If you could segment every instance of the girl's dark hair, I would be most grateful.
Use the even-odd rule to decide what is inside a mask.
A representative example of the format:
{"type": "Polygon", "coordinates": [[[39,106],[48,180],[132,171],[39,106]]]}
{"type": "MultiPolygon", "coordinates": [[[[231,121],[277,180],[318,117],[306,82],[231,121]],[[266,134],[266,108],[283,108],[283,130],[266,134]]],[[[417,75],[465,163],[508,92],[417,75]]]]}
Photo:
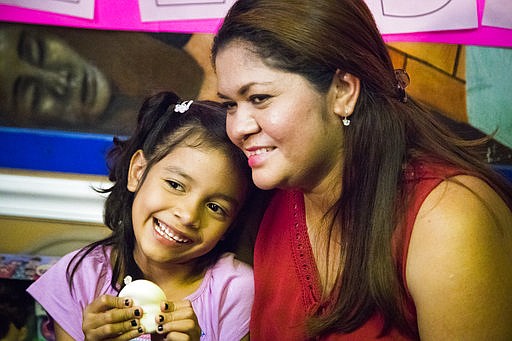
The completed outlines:
{"type": "Polygon", "coordinates": [[[335,333],[349,333],[359,328],[376,312],[384,317],[383,336],[395,327],[405,335],[418,338],[416,326],[412,325],[404,304],[407,295],[395,257],[402,250],[392,248],[392,239],[396,229],[404,220],[409,196],[405,189],[404,168],[415,160],[428,157],[431,161],[452,165],[483,179],[512,207],[511,187],[484,162],[479,149],[485,141],[466,141],[455,136],[430,112],[412,99],[404,103],[387,49],[370,11],[362,0],[330,0],[314,1],[292,0],[239,0],[231,8],[215,38],[212,53],[213,64],[218,53],[232,42],[243,42],[270,67],[302,75],[321,93],[326,93],[338,69],[356,76],[360,81],[360,95],[351,118],[351,125],[345,131],[344,167],[342,175],[342,195],[332,208],[331,234],[343,236],[341,248],[342,266],[336,275],[338,279],[335,289],[325,294],[325,302],[309,321],[309,332],[312,337],[335,333]],[[334,229],[340,229],[342,233],[333,233],[334,229]]]}
{"type": "Polygon", "coordinates": [[[84,257],[97,247],[104,246],[112,247],[113,274],[111,284],[114,289],[119,290],[118,280],[128,274],[135,278],[145,277],[134,261],[133,254],[135,239],[132,223],[132,206],[135,194],[127,189],[129,168],[132,156],[138,150],[142,150],[147,163],[141,182],[142,183],[151,167],[165,157],[176,147],[183,144],[194,147],[220,150],[231,160],[233,169],[238,171],[245,177],[248,191],[247,198],[224,240],[218,243],[216,247],[198,260],[196,269],[198,273],[215,262],[223,252],[232,250],[237,236],[228,234],[236,230],[248,213],[248,208],[252,195],[256,192],[251,180],[251,172],[245,156],[228,138],[225,127],[226,121],[226,111],[219,103],[211,101],[194,101],[186,112],[175,112],[175,106],[180,102],[180,98],[172,92],[161,92],[146,99],[140,109],[134,134],[129,139],[114,138],[113,145],[107,156],[109,171],[109,179],[113,184],[110,188],[98,191],[108,194],[104,209],[104,222],[112,231],[111,236],[90,244],[77,253],[68,266],[68,281],[71,288],[72,279],[84,257]]]}

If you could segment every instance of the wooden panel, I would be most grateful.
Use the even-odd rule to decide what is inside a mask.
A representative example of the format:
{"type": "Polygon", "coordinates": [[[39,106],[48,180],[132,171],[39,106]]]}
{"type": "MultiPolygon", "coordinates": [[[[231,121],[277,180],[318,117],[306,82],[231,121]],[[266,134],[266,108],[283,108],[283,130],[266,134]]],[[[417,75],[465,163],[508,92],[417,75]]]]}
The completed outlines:
{"type": "Polygon", "coordinates": [[[426,43],[390,43],[389,45],[416,59],[423,61],[423,62],[450,74],[453,74],[458,47],[459,45],[426,43]]]}
{"type": "Polygon", "coordinates": [[[415,98],[429,105],[450,117],[457,120],[467,122],[465,83],[450,76],[442,72],[434,70],[426,65],[415,60],[409,59],[407,65],[407,70],[411,76],[411,84],[407,89],[409,94],[415,98]]]}
{"type": "Polygon", "coordinates": [[[110,230],[106,227],[102,225],[86,224],[58,221],[27,219],[20,219],[0,216],[0,229],[1,233],[0,246],[0,253],[23,253],[53,256],[61,256],[71,251],[79,248],[91,242],[105,237],[110,234],[110,230]]]}
{"type": "Polygon", "coordinates": [[[466,80],[466,47],[462,45],[460,47],[458,60],[457,64],[457,68],[455,71],[455,76],[460,79],[465,80],[466,80]]]}

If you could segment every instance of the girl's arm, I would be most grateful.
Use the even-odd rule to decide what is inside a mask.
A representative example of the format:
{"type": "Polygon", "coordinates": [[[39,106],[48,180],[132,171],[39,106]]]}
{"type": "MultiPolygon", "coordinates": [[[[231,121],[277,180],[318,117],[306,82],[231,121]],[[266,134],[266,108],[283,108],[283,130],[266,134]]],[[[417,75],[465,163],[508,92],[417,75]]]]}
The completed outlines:
{"type": "Polygon", "coordinates": [[[512,340],[512,213],[501,198],[484,182],[478,178],[467,176],[458,176],[451,181],[445,181],[431,192],[421,207],[413,229],[408,255],[406,276],[409,289],[416,306],[421,340],[512,340]]]}

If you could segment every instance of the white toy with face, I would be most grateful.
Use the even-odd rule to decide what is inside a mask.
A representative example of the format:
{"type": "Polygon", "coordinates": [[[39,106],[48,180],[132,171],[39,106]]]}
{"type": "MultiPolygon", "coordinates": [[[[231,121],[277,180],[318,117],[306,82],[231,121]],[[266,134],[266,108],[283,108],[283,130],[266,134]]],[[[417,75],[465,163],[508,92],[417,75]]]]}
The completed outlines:
{"type": "Polygon", "coordinates": [[[157,325],[155,318],[160,312],[160,305],[162,301],[166,301],[166,296],[162,289],[159,286],[152,282],[147,280],[138,280],[132,281],[131,276],[127,276],[124,280],[126,285],[119,293],[118,297],[125,297],[133,299],[133,304],[142,307],[143,311],[143,315],[140,321],[141,324],[144,328],[146,333],[153,333],[156,331],[157,325]]]}

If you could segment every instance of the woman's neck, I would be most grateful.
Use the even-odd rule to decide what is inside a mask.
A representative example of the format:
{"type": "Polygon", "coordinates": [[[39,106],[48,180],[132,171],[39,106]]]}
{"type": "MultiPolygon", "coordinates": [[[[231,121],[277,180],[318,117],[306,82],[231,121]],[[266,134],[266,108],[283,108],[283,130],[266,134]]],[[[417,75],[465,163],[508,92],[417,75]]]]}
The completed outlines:
{"type": "Polygon", "coordinates": [[[305,216],[308,234],[319,275],[324,295],[330,293],[334,288],[340,272],[342,264],[341,229],[332,225],[337,223],[333,215],[333,208],[340,196],[341,192],[341,182],[332,186],[326,186],[321,190],[304,193],[305,216]]]}

